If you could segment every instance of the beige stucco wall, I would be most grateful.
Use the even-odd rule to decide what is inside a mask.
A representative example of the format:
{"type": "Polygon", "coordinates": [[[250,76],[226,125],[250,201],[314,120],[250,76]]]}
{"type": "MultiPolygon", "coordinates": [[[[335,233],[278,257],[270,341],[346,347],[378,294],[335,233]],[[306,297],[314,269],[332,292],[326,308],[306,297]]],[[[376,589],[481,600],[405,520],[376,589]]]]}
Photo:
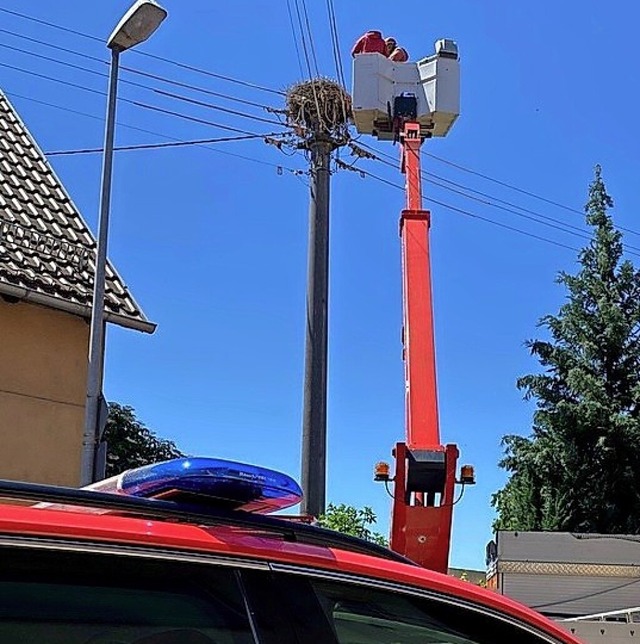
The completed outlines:
{"type": "Polygon", "coordinates": [[[0,478],[77,486],[79,480],[86,379],[89,326],[83,319],[58,311],[26,303],[10,304],[0,298],[0,478]]]}

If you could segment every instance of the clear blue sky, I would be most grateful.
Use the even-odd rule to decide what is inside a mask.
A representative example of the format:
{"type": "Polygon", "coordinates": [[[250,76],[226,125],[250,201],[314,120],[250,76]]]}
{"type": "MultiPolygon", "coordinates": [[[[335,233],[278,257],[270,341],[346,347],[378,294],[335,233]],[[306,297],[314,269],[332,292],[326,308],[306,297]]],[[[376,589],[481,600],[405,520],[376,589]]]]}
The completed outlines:
{"type": "MultiPolygon", "coordinates": [[[[190,453],[242,459],[299,474],[306,268],[307,192],[304,179],[276,166],[304,169],[305,161],[258,142],[116,154],[110,256],[158,331],[150,336],[111,327],[108,339],[106,394],[109,399],[132,405],[143,422],[190,453]],[[222,153],[239,153],[263,164],[222,153]]],[[[584,1],[517,3],[495,0],[430,3],[334,0],[348,81],[351,43],[369,27],[395,35],[415,58],[430,53],[434,39],[447,36],[458,41],[462,60],[462,115],[447,139],[429,142],[425,151],[580,210],[595,163],[602,163],[619,225],[636,229],[638,148],[636,28],[640,12],[634,3],[584,1]]],[[[476,464],[478,485],[467,492],[455,515],[452,564],[482,568],[492,517],[490,495],[505,482],[498,465],[502,434],[529,431],[532,406],[522,401],[514,380],[537,366],[523,346],[542,315],[556,311],[564,296],[553,276],[575,267],[575,252],[434,205],[432,234],[434,291],[442,438],[459,444],[464,462],[476,464]]],[[[390,505],[384,489],[372,482],[372,468],[404,434],[398,215],[404,201],[402,192],[380,182],[342,171],[334,177],[332,199],[328,497],[330,501],[373,506],[386,532],[390,505]]],[[[300,77],[285,0],[220,2],[164,0],[170,18],[141,50],[281,91],[300,77]]],[[[6,64],[103,91],[107,79],[1,46],[0,81],[44,151],[101,146],[105,97],[10,69],[6,64]],[[95,116],[88,117],[37,103],[33,99],[95,116]]],[[[0,0],[0,7],[105,38],[130,0],[36,2],[0,0]]],[[[106,65],[25,40],[24,35],[107,60],[107,50],[98,42],[0,12],[0,42],[105,73],[106,65]]],[[[225,131],[122,103],[119,107],[117,141],[120,145],[225,136],[225,131]],[[125,125],[156,131],[148,135],[125,125]]],[[[100,155],[53,157],[53,165],[93,230],[97,219],[100,155]]],[[[426,157],[423,169],[560,221],[582,226],[581,215],[544,203],[426,157]]],[[[281,96],[200,75],[130,52],[122,55],[122,64],[278,108],[281,96]]],[[[424,195],[577,249],[583,240],[426,183],[424,195]]],[[[177,101],[122,83],[121,96],[255,132],[270,131],[269,125],[177,101]]],[[[331,76],[333,68],[325,2],[307,2],[321,71],[331,76]]],[[[260,109],[165,86],[201,100],[267,117],[260,109]]],[[[399,184],[399,173],[371,161],[361,166],[399,184]]],[[[122,78],[161,85],[123,72],[122,78]]]]}

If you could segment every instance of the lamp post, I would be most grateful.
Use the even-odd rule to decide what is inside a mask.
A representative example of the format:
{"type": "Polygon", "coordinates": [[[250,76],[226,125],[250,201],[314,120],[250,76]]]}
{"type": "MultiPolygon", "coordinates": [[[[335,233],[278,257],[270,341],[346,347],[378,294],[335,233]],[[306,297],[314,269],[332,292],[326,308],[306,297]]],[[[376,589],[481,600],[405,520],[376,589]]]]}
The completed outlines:
{"type": "Polygon", "coordinates": [[[168,14],[155,0],[137,0],[120,20],[106,43],[111,52],[111,62],[101,184],[101,194],[91,317],[89,356],[81,466],[81,486],[87,485],[104,475],[96,468],[101,429],[100,417],[101,395],[103,381],[105,336],[104,305],[111,189],[119,59],[120,53],[145,41],[153,34],[168,14]]]}

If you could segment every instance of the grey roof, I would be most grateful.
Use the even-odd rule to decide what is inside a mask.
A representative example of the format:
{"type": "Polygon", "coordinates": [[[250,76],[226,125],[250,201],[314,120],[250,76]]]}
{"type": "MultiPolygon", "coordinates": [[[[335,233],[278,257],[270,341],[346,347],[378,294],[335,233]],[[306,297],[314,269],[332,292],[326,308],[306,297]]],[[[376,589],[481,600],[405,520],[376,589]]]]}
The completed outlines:
{"type": "MultiPolygon", "coordinates": [[[[6,96],[0,90],[0,294],[40,304],[89,318],[92,304],[95,240],[88,227],[47,160],[6,96]]],[[[105,320],[123,326],[149,332],[155,331],[155,325],[148,320],[113,267],[108,264],[105,303],[105,320]]]]}

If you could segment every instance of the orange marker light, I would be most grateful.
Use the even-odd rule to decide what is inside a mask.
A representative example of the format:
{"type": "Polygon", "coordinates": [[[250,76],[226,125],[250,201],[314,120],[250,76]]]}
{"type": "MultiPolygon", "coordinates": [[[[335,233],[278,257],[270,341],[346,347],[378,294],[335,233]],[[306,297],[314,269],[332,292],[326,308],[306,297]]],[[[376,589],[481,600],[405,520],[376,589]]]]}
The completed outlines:
{"type": "Polygon", "coordinates": [[[460,480],[459,482],[463,484],[475,484],[475,473],[473,465],[463,465],[461,468],[460,480]]]}
{"type": "Polygon", "coordinates": [[[375,465],[374,472],[374,481],[390,481],[390,467],[388,463],[383,462],[379,462],[375,465]]]}

